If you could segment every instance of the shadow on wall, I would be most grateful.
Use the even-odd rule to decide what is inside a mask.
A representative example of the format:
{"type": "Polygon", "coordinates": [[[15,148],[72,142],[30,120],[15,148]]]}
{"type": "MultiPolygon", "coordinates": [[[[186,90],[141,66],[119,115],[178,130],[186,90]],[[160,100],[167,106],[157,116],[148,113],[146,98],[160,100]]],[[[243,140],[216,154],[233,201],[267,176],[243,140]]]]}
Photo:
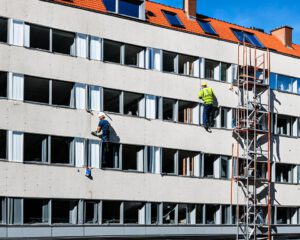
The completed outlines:
{"type": "MultiPolygon", "coordinates": [[[[279,160],[277,161],[281,162],[280,149],[280,137],[273,134],[272,133],[271,138],[271,157],[274,161],[279,160]],[[274,150],[276,150],[276,155],[274,154],[274,150]]],[[[270,108],[271,114],[278,113],[278,111],[275,107],[275,104],[273,103],[277,102],[280,106],[281,104],[281,103],[276,97],[276,93],[275,95],[274,91],[270,91],[270,108]]]]}
{"type": "Polygon", "coordinates": [[[120,138],[115,130],[112,125],[113,125],[111,122],[110,129],[110,142],[117,143],[121,142],[120,141],[120,138]]]}

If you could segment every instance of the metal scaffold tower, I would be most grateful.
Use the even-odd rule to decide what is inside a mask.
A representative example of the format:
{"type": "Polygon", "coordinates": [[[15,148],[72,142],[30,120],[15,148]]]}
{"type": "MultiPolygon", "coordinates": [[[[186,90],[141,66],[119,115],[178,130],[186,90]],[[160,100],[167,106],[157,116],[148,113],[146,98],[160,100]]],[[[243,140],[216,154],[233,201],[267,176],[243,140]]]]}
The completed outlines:
{"type": "Polygon", "coordinates": [[[271,137],[270,128],[270,88],[269,84],[270,70],[270,55],[269,50],[256,49],[248,46],[245,43],[238,46],[238,75],[236,84],[238,91],[239,102],[236,112],[236,126],[234,130],[234,135],[237,141],[236,148],[236,156],[234,162],[234,172],[232,176],[232,182],[236,187],[236,215],[237,235],[236,239],[254,240],[261,239],[266,239],[271,240],[271,207],[270,194],[271,180],[270,141],[271,137]]]}

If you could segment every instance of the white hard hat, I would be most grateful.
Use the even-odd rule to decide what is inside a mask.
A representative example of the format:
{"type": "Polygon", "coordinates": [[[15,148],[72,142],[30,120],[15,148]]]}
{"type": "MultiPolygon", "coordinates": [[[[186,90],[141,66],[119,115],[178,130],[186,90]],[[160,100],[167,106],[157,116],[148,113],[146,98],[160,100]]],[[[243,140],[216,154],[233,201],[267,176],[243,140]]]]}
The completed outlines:
{"type": "Polygon", "coordinates": [[[99,112],[97,116],[100,117],[104,116],[105,118],[105,114],[103,112],[99,112]]]}

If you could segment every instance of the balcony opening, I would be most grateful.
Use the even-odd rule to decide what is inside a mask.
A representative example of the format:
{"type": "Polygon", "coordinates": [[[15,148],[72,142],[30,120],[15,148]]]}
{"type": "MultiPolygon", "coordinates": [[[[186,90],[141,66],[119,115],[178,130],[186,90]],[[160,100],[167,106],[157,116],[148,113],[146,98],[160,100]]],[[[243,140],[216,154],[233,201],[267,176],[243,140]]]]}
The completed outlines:
{"type": "Polygon", "coordinates": [[[74,161],[72,161],[72,156],[71,145],[73,141],[73,138],[67,137],[63,137],[51,136],[51,163],[58,164],[70,164],[74,161]]]}
{"type": "Polygon", "coordinates": [[[203,207],[205,207],[201,204],[202,205],[197,204],[196,207],[196,224],[203,224],[203,207]]]}
{"type": "Polygon", "coordinates": [[[199,153],[190,151],[184,151],[180,150],[178,156],[179,161],[178,166],[179,170],[179,175],[184,176],[194,176],[194,164],[197,159],[196,160],[196,155],[197,157],[199,153]]]}
{"type": "Polygon", "coordinates": [[[0,42],[2,42],[7,43],[8,29],[8,20],[5,18],[0,18],[0,42]]]}
{"type": "Polygon", "coordinates": [[[173,203],[163,203],[163,224],[175,224],[175,213],[177,204],[173,203]]]}
{"type": "Polygon", "coordinates": [[[178,104],[178,114],[179,112],[178,120],[179,122],[189,124],[197,124],[199,121],[196,120],[200,119],[199,114],[198,108],[199,104],[194,102],[183,101],[179,101],[178,104]],[[198,112],[198,116],[197,114],[198,112]]]}
{"type": "Polygon", "coordinates": [[[120,101],[121,91],[109,89],[103,89],[104,97],[104,111],[111,112],[120,113],[120,101]]]}
{"type": "Polygon", "coordinates": [[[176,103],[177,101],[173,99],[163,98],[163,120],[172,121],[176,121],[176,103]]]}
{"type": "Polygon", "coordinates": [[[111,143],[102,143],[102,155],[101,164],[102,168],[109,168],[118,169],[120,168],[119,159],[119,152],[120,146],[119,144],[111,143]]]}
{"type": "Polygon", "coordinates": [[[293,183],[293,173],[294,165],[286,164],[281,164],[277,163],[276,166],[276,181],[282,183],[293,183]]]}
{"type": "Polygon", "coordinates": [[[48,200],[38,199],[24,199],[24,224],[29,224],[48,223],[49,221],[48,219],[49,215],[48,200]]]}
{"type": "Polygon", "coordinates": [[[173,149],[170,149],[162,148],[162,173],[165,174],[175,174],[175,163],[176,153],[177,151],[173,149]]]}
{"type": "Polygon", "coordinates": [[[7,131],[5,130],[0,130],[0,159],[2,160],[6,160],[7,158],[7,131]]]}
{"type": "Polygon", "coordinates": [[[229,72],[231,65],[232,64],[225,63],[221,63],[221,81],[225,82],[229,82],[228,81],[230,78],[230,70],[229,72]]]}
{"type": "Polygon", "coordinates": [[[165,72],[176,73],[176,71],[177,65],[176,67],[177,59],[177,54],[175,53],[163,51],[163,71],[165,72]]]}
{"type": "Polygon", "coordinates": [[[103,224],[119,224],[120,222],[120,210],[121,202],[117,201],[103,201],[102,206],[102,220],[103,224]]]}
{"type": "Polygon", "coordinates": [[[49,104],[49,81],[50,80],[41,78],[29,76],[26,75],[24,79],[24,100],[26,101],[42,103],[49,104]]]}
{"type": "Polygon", "coordinates": [[[209,204],[207,205],[206,206],[206,224],[216,224],[216,214],[219,208],[219,206],[217,205],[213,205],[209,204]]]}
{"type": "Polygon", "coordinates": [[[74,107],[74,101],[75,95],[73,91],[74,85],[75,84],[71,82],[59,81],[53,80],[52,83],[52,104],[54,105],[68,107],[74,107]]]}
{"type": "Polygon", "coordinates": [[[89,201],[85,201],[84,204],[84,223],[87,224],[96,224],[98,220],[98,204],[97,202],[89,201]]]}
{"type": "Polygon", "coordinates": [[[198,59],[198,58],[186,55],[178,55],[178,73],[181,74],[190,76],[194,76],[195,68],[196,67],[195,65],[198,59]]]}
{"type": "Polygon", "coordinates": [[[186,204],[178,204],[178,224],[188,224],[188,205],[186,204]]]}
{"type": "Polygon", "coordinates": [[[34,134],[24,133],[24,162],[36,162],[45,163],[47,162],[48,150],[47,152],[48,144],[48,140],[47,142],[48,137],[45,135],[34,134]]]}
{"type": "Polygon", "coordinates": [[[77,208],[78,202],[74,200],[52,200],[52,224],[77,224],[77,208]]]}
{"type": "Polygon", "coordinates": [[[151,203],[151,224],[158,224],[159,222],[159,204],[157,203],[151,203]]]}
{"type": "Polygon", "coordinates": [[[137,0],[119,0],[119,14],[128,16],[136,18],[139,18],[140,8],[142,2],[137,0]]]}
{"type": "Polygon", "coordinates": [[[107,62],[121,63],[121,48],[122,44],[121,43],[107,40],[104,40],[103,48],[104,52],[103,59],[106,63],[107,62]]]}
{"type": "Polygon", "coordinates": [[[206,58],[205,63],[205,78],[208,79],[216,79],[217,77],[218,72],[219,62],[218,62],[211,60],[207,60],[206,58]]]}
{"type": "Polygon", "coordinates": [[[141,212],[143,207],[144,207],[144,204],[139,202],[124,202],[124,224],[139,224],[141,221],[141,219],[139,219],[141,214],[139,213],[141,212]]]}
{"type": "Polygon", "coordinates": [[[125,48],[125,65],[137,67],[144,68],[145,64],[145,50],[144,48],[132,45],[127,45],[126,43],[125,48]]]}
{"type": "Polygon", "coordinates": [[[75,34],[70,32],[60,31],[62,30],[57,30],[53,29],[52,32],[52,51],[56,53],[66,54],[75,56],[75,34]]]}
{"type": "Polygon", "coordinates": [[[122,147],[122,166],[123,170],[130,170],[143,172],[144,154],[144,148],[143,146],[127,145],[125,143],[122,147]]]}
{"type": "Polygon", "coordinates": [[[50,49],[50,29],[48,28],[30,24],[30,47],[33,48],[45,50],[49,51],[50,49]]]}
{"type": "Polygon", "coordinates": [[[209,178],[214,178],[214,164],[216,160],[218,157],[218,156],[210,154],[205,154],[204,157],[204,177],[209,178]]]}
{"type": "Polygon", "coordinates": [[[144,115],[143,113],[145,110],[145,102],[143,101],[144,97],[144,95],[142,94],[126,92],[124,92],[124,114],[134,116],[140,116],[144,115]]]}
{"type": "Polygon", "coordinates": [[[4,72],[0,71],[0,98],[3,97],[3,98],[7,98],[7,91],[8,87],[7,80],[7,72],[4,72]]]}

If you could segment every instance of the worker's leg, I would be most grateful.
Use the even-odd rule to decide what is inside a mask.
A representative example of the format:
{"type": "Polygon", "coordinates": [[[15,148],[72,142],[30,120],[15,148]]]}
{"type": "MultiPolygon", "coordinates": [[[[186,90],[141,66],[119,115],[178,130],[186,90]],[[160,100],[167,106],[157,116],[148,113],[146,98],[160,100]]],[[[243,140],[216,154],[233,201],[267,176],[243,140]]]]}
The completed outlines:
{"type": "Polygon", "coordinates": [[[203,126],[205,127],[208,123],[208,105],[204,105],[203,114],[203,126]]]}
{"type": "Polygon", "coordinates": [[[211,127],[213,127],[214,123],[214,110],[213,105],[208,105],[208,111],[207,109],[208,114],[207,112],[208,118],[207,116],[208,120],[206,121],[208,121],[208,125],[211,127]]]}

